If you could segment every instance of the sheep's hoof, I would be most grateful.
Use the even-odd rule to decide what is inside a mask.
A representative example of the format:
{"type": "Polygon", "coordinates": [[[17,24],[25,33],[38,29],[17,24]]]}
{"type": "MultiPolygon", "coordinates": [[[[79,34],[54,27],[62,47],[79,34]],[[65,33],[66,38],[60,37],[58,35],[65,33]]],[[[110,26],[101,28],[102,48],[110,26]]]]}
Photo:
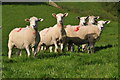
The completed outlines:
{"type": "Polygon", "coordinates": [[[56,48],[55,53],[58,53],[59,51],[59,49],[57,49],[56,48]]]}

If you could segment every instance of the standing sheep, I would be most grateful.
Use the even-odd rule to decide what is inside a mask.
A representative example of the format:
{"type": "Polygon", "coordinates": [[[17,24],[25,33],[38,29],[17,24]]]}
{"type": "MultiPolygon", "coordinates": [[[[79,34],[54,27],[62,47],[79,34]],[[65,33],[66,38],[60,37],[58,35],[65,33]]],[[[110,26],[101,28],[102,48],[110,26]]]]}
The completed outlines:
{"type": "MultiPolygon", "coordinates": [[[[67,25],[65,29],[67,28],[71,28],[75,30],[75,31],[79,30],[79,28],[86,25],[87,21],[87,20],[89,16],[85,17],[79,17],[79,16],[75,18],[79,19],[80,22],[78,23],[80,24],[75,26],[67,25]]],[[[68,46],[67,50],[70,51],[68,50],[74,51],[74,43],[68,43],[68,44],[67,48],[68,46]]],[[[80,50],[80,46],[78,46],[78,52],[80,50]]],[[[69,31],[65,31],[67,32],[68,35],[69,33],[69,31]]]]}
{"type": "Polygon", "coordinates": [[[88,48],[88,53],[90,53],[94,52],[94,47],[95,43],[100,36],[100,35],[102,32],[102,30],[104,26],[104,24],[107,24],[111,22],[109,21],[98,21],[98,24],[96,25],[91,25],[80,27],[81,28],[77,31],[76,31],[72,28],[67,28],[65,29],[67,33],[70,33],[68,34],[67,34],[69,42],[71,42],[79,46],[79,45],[84,44],[86,44],[87,43],[89,47],[88,48]]]}
{"type": "Polygon", "coordinates": [[[39,38],[40,40],[39,35],[37,28],[38,27],[37,22],[39,21],[43,21],[43,19],[39,18],[41,19],[39,19],[35,17],[31,17],[30,19],[25,19],[25,21],[29,21],[30,22],[30,26],[25,28],[16,28],[11,31],[9,35],[8,46],[9,51],[8,54],[8,58],[11,58],[12,49],[14,46],[19,49],[20,49],[20,51],[25,48],[27,52],[29,58],[30,54],[30,50],[29,52],[30,45],[33,49],[34,46],[35,50],[34,55],[36,55],[36,50],[39,40],[40,42],[39,38]]]}
{"type": "MultiPolygon", "coordinates": [[[[88,20],[87,25],[96,25],[97,23],[97,19],[101,18],[98,16],[88,16],[88,20]]],[[[87,49],[87,44],[82,44],[82,51],[86,51],[87,49]]],[[[80,51],[80,48],[79,49],[80,51]]]]}
{"type": "MultiPolygon", "coordinates": [[[[61,13],[57,14],[53,13],[52,16],[53,14],[53,18],[54,16],[57,20],[57,24],[50,28],[49,27],[49,31],[47,28],[48,31],[44,33],[41,33],[44,31],[40,31],[41,39],[41,40],[38,47],[39,48],[43,45],[49,46],[53,46],[54,44],[55,48],[55,52],[58,52],[58,43],[61,43],[61,50],[63,50],[63,48],[65,41],[66,37],[66,33],[64,27],[64,22],[63,21],[64,17],[68,16],[68,13],[64,13],[64,14],[61,13]]],[[[52,51],[52,47],[50,47],[50,53],[52,51]]]]}

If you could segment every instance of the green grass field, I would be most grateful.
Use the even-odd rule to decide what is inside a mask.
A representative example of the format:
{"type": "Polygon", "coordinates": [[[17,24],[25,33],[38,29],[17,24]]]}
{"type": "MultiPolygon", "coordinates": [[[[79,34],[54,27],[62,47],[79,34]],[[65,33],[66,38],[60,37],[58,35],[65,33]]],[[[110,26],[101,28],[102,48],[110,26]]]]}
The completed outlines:
{"type": "Polygon", "coordinates": [[[118,24],[117,17],[116,8],[117,7],[113,8],[114,5],[109,3],[61,3],[56,3],[64,9],[60,9],[50,6],[46,3],[38,3],[33,5],[27,4],[23,4],[23,6],[21,2],[21,4],[4,4],[2,7],[2,20],[3,24],[2,35],[2,56],[3,60],[2,67],[2,77],[5,78],[118,78],[118,27],[119,22],[118,24]],[[66,16],[64,23],[67,24],[76,25],[80,22],[74,17],[79,16],[84,16],[93,15],[100,16],[102,20],[110,20],[111,22],[110,24],[106,25],[104,30],[99,41],[96,44],[95,48],[96,52],[94,54],[80,53],[77,52],[77,48],[76,46],[75,52],[67,52],[57,54],[55,53],[49,53],[49,51],[41,52],[38,53],[36,58],[34,58],[32,53],[31,58],[28,58],[25,50],[24,49],[21,57],[16,55],[15,53],[16,49],[13,50],[13,52],[12,59],[9,60],[7,56],[8,48],[7,49],[8,38],[9,32],[13,29],[17,27],[26,27],[26,25],[30,25],[28,23],[23,20],[32,16],[34,16],[39,17],[44,19],[44,21],[39,23],[39,30],[41,30],[47,27],[54,26],[52,25],[56,24],[56,20],[53,16],[52,18],[52,13],[61,13],[59,12],[63,13],[68,12],[69,14],[67,18],[66,16]],[[111,6],[107,9],[106,5],[110,4],[111,6]]]}

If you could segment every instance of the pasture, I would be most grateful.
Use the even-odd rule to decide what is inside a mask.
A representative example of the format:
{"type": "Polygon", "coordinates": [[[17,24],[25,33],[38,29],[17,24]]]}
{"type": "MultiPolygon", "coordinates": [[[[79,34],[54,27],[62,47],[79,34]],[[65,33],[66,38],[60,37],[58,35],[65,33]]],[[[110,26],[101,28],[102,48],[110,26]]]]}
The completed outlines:
{"type": "Polygon", "coordinates": [[[116,11],[116,7],[112,7],[116,4],[104,3],[56,3],[64,9],[59,9],[52,6],[48,5],[48,3],[38,3],[34,4],[30,3],[24,3],[16,4],[18,3],[7,4],[3,3],[2,8],[2,25],[3,23],[2,33],[2,78],[118,78],[118,28],[118,24],[119,24],[117,20],[118,15],[116,11]],[[67,25],[67,24],[76,25],[80,22],[76,18],[76,16],[84,16],[93,15],[100,16],[100,20],[109,20],[112,22],[109,24],[105,25],[105,27],[100,39],[96,44],[95,49],[96,52],[93,54],[84,53],[80,52],[77,52],[77,47],[75,47],[75,52],[71,52],[65,51],[66,52],[55,54],[57,53],[49,53],[49,51],[44,51],[37,53],[37,55],[35,59],[32,54],[30,58],[28,58],[25,50],[23,50],[22,55],[21,57],[16,55],[15,53],[16,49],[13,50],[13,52],[12,59],[9,60],[7,56],[8,52],[7,44],[8,42],[8,36],[11,30],[17,27],[26,27],[26,25],[30,25],[28,23],[24,21],[24,19],[29,18],[33,16],[39,17],[44,19],[44,21],[39,23],[39,30],[41,30],[47,27],[54,26],[52,25],[56,24],[56,20],[52,15],[52,13],[61,13],[59,12],[63,13],[67,12],[69,13],[68,17],[65,18],[64,24],[67,25]]]}

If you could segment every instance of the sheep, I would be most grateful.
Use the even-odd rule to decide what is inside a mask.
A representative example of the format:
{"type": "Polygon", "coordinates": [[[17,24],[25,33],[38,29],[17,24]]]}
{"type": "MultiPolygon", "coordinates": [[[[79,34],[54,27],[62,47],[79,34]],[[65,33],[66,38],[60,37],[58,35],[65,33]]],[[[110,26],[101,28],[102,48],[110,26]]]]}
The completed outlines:
{"type": "MultiPolygon", "coordinates": [[[[48,27],[50,28],[46,28],[40,31],[39,33],[42,38],[43,35],[43,38],[46,34],[52,27],[48,27]]],[[[41,45],[40,50],[47,50],[48,48],[48,46],[45,46],[41,45]]],[[[51,52],[52,52],[51,48],[50,51],[51,52]]]]}
{"type": "MultiPolygon", "coordinates": [[[[29,52],[30,45],[33,49],[33,46],[35,50],[34,53],[34,57],[36,55],[36,51],[39,40],[40,42],[39,34],[37,28],[38,27],[37,22],[39,21],[43,21],[43,19],[39,18],[39,19],[33,16],[34,17],[32,17],[29,19],[25,19],[25,21],[30,22],[30,26],[28,26],[24,28],[16,28],[12,30],[9,34],[8,47],[9,51],[8,52],[8,56],[9,60],[11,57],[12,49],[14,46],[20,50],[21,51],[21,49],[26,49],[26,50],[29,58],[30,54],[30,50],[29,52]]],[[[21,52],[20,53],[21,56],[21,52]]]]}
{"type": "Polygon", "coordinates": [[[98,21],[98,24],[96,25],[89,25],[80,27],[78,31],[74,31],[76,30],[74,29],[70,27],[69,27],[65,29],[67,34],[68,38],[69,41],[67,42],[71,42],[79,46],[79,45],[84,44],[86,44],[87,43],[89,47],[88,48],[88,53],[93,53],[94,51],[94,46],[96,41],[97,41],[101,34],[104,27],[104,24],[107,24],[111,22],[109,21],[98,21]]]}
{"type": "Polygon", "coordinates": [[[55,48],[55,53],[59,51],[58,48],[58,43],[62,43],[59,45],[61,45],[61,49],[63,52],[63,49],[66,37],[66,33],[64,28],[64,24],[63,21],[64,17],[68,16],[68,13],[64,13],[63,15],[62,13],[56,14],[54,13],[51,15],[57,19],[57,24],[56,24],[52,27],[51,27],[48,29],[41,31],[40,32],[41,37],[40,35],[41,39],[41,40],[38,47],[38,52],[39,50],[39,48],[43,45],[50,46],[50,50],[51,53],[52,51],[52,47],[51,46],[53,46],[54,44],[55,48]],[[48,31],[44,33],[41,33],[45,31],[48,31]]]}
{"type": "MultiPolygon", "coordinates": [[[[97,19],[101,18],[98,16],[88,16],[88,20],[87,25],[96,25],[97,23],[97,19]]],[[[87,49],[87,44],[82,44],[82,52],[85,52],[87,49]]],[[[80,50],[80,46],[78,50],[79,52],[80,50]]]]}
{"type": "MultiPolygon", "coordinates": [[[[89,16],[85,17],[80,17],[78,16],[75,18],[79,19],[80,23],[79,21],[79,25],[74,26],[68,25],[67,24],[66,28],[69,27],[74,28],[72,29],[78,28],[84,26],[85,26],[87,21],[85,20],[87,20],[89,16]]],[[[68,52],[69,50],[74,51],[74,43],[68,43],[67,46],[68,44],[67,48],[68,52]]],[[[79,47],[78,45],[78,49],[79,51],[79,47]]]]}
{"type": "Polygon", "coordinates": [[[85,26],[87,21],[86,21],[89,17],[90,16],[84,17],[80,17],[79,16],[75,17],[79,20],[79,26],[85,26]]]}
{"type": "Polygon", "coordinates": [[[88,16],[88,21],[87,25],[96,25],[97,21],[95,21],[101,17],[97,16],[88,16]]]}

